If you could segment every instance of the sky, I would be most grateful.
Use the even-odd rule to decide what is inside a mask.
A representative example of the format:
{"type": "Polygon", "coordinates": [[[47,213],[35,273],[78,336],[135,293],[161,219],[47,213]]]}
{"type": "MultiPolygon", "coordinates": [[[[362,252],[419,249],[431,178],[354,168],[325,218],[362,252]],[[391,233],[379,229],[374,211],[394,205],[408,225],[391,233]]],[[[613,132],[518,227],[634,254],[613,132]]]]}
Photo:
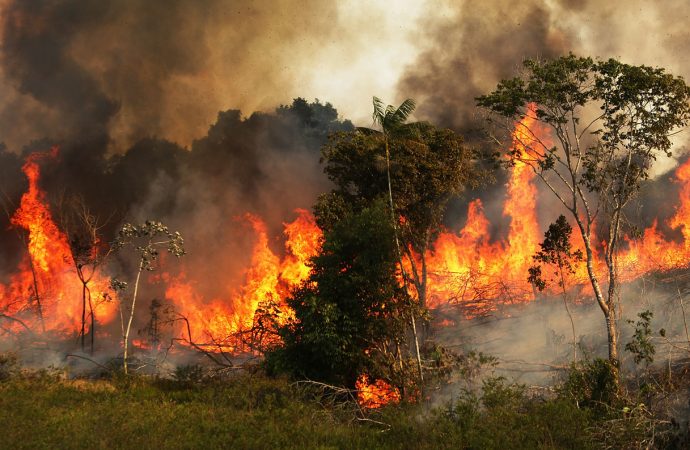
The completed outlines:
{"type": "Polygon", "coordinates": [[[143,0],[108,0],[87,3],[75,0],[0,0],[0,141],[16,152],[28,143],[44,137],[66,138],[87,129],[105,128],[110,137],[109,152],[122,153],[143,137],[162,137],[186,146],[204,135],[220,111],[239,108],[246,117],[255,111],[269,111],[298,97],[331,102],[343,116],[360,125],[370,125],[371,98],[375,95],[393,104],[412,96],[419,104],[416,117],[463,130],[475,121],[474,97],[491,89],[500,79],[513,75],[523,59],[551,57],[570,52],[602,58],[617,57],[628,63],[664,66],[673,73],[690,77],[690,32],[686,26],[690,9],[686,0],[647,1],[621,0],[604,3],[591,0],[460,1],[438,0],[353,0],[333,2],[314,0],[227,0],[150,2],[143,0]]]}

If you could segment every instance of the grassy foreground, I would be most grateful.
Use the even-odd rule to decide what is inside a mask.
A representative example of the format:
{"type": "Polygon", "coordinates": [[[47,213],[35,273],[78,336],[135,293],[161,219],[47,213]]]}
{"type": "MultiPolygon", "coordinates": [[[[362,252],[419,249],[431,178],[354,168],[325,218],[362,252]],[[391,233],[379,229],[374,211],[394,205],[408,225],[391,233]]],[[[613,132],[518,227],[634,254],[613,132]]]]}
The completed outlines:
{"type": "Polygon", "coordinates": [[[466,404],[463,408],[442,408],[435,411],[423,411],[421,406],[391,407],[371,417],[387,425],[357,421],[352,414],[337,406],[324,406],[309,389],[299,388],[285,381],[246,375],[230,380],[197,384],[138,378],[129,380],[67,381],[46,373],[37,375],[16,377],[0,382],[0,448],[423,448],[588,448],[588,435],[583,430],[588,424],[586,414],[567,405],[553,402],[518,407],[508,399],[480,414],[466,404]]]}
{"type": "Polygon", "coordinates": [[[487,382],[479,394],[459,393],[435,409],[420,405],[392,406],[370,414],[369,418],[380,423],[358,420],[354,405],[335,402],[321,391],[256,374],[234,376],[228,379],[198,381],[116,377],[105,380],[65,380],[54,373],[38,372],[0,378],[0,448],[338,448],[452,448],[503,449],[574,448],[635,448],[641,442],[630,427],[639,428],[639,420],[602,433],[604,423],[591,409],[579,408],[566,398],[530,399],[520,389],[498,380],[487,382]]]}

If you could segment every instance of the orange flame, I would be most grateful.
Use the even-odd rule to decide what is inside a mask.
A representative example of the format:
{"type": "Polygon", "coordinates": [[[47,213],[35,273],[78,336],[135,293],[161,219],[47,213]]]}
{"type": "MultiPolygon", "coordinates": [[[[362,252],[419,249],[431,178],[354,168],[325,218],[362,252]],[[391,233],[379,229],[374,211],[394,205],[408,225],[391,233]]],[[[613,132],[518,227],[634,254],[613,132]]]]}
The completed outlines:
{"type": "MultiPolygon", "coordinates": [[[[470,202],[466,224],[459,234],[442,233],[426,257],[429,268],[429,305],[433,307],[451,303],[467,306],[467,317],[495,309],[500,302],[525,302],[534,299],[532,287],[526,282],[527,270],[532,263],[532,256],[539,248],[541,233],[536,216],[537,190],[534,181],[535,175],[529,166],[518,161],[512,169],[507,188],[507,197],[503,209],[504,215],[511,220],[507,239],[490,243],[489,222],[483,213],[481,200],[470,202]]],[[[618,256],[618,271],[623,282],[630,281],[654,270],[663,271],[687,266],[690,258],[690,200],[690,159],[674,171],[679,188],[680,202],[675,214],[668,222],[669,227],[681,230],[683,242],[670,241],[659,232],[656,222],[644,231],[641,240],[624,239],[625,244],[618,256]]],[[[529,115],[516,124],[513,139],[514,149],[519,152],[522,159],[530,159],[530,146],[538,140],[546,147],[551,146],[548,130],[542,127],[529,115]]],[[[585,285],[585,293],[590,291],[585,264],[578,264],[573,282],[585,285]]],[[[595,254],[595,271],[605,275],[605,265],[600,256],[595,254]]],[[[583,247],[575,231],[575,247],[583,247]]]]}
{"type": "MultiPolygon", "coordinates": [[[[38,320],[38,313],[40,308],[46,331],[75,332],[80,331],[82,307],[82,286],[76,274],[67,237],[55,224],[47,202],[45,193],[39,188],[40,171],[39,162],[46,159],[55,159],[58,154],[58,148],[53,148],[50,152],[36,153],[29,156],[22,168],[29,182],[28,191],[23,194],[19,207],[11,218],[11,224],[26,231],[28,238],[27,247],[29,256],[21,262],[18,272],[12,275],[8,286],[0,285],[0,310],[9,315],[19,318],[34,328],[38,320]]],[[[96,319],[100,322],[109,322],[115,313],[115,304],[102,301],[108,285],[106,278],[96,275],[89,285],[95,305],[94,312],[96,319]]]]}
{"type": "Polygon", "coordinates": [[[289,313],[283,302],[291,289],[297,286],[309,276],[308,260],[317,254],[320,248],[321,232],[310,213],[305,210],[297,209],[298,216],[293,222],[284,224],[285,244],[286,254],[282,260],[270,249],[266,226],[260,218],[249,214],[245,215],[245,219],[251,225],[256,237],[250,265],[244,274],[245,282],[239,292],[228,286],[226,299],[218,298],[208,301],[196,293],[193,282],[187,281],[184,274],[171,280],[166,291],[166,297],[174,303],[178,311],[189,320],[192,330],[216,342],[221,342],[236,332],[252,326],[255,314],[260,305],[267,300],[273,300],[281,308],[280,315],[284,320],[289,313]]]}
{"type": "Polygon", "coordinates": [[[396,404],[400,402],[401,397],[399,391],[383,380],[379,379],[370,384],[368,375],[362,373],[357,380],[355,386],[359,403],[363,408],[372,409],[376,409],[388,404],[396,404]]]}
{"type": "MultiPolygon", "coordinates": [[[[502,297],[509,301],[522,302],[529,301],[533,295],[526,279],[527,270],[532,262],[532,256],[538,247],[540,234],[536,211],[537,190],[534,182],[535,174],[529,165],[520,161],[516,161],[507,184],[507,196],[502,213],[511,219],[506,241],[490,242],[489,222],[484,214],[481,201],[477,199],[470,203],[466,225],[458,235],[446,232],[441,234],[426,257],[430,272],[429,293],[429,306],[439,306],[448,302],[460,303],[479,313],[496,308],[495,300],[502,297]]],[[[548,146],[547,134],[533,118],[534,114],[528,114],[522,121],[517,123],[513,138],[513,144],[521,159],[530,159],[529,149],[538,138],[548,146]]]]}

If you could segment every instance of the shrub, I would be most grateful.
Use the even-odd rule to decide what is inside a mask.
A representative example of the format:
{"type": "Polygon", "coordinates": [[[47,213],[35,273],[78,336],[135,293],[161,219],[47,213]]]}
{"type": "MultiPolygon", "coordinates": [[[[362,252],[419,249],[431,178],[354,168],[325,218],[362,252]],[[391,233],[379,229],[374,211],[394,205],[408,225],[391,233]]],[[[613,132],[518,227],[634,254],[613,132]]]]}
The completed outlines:
{"type": "Polygon", "coordinates": [[[572,364],[565,381],[560,389],[560,394],[566,398],[573,400],[578,407],[591,409],[596,413],[600,415],[619,400],[616,373],[611,361],[599,358],[572,364]]]}

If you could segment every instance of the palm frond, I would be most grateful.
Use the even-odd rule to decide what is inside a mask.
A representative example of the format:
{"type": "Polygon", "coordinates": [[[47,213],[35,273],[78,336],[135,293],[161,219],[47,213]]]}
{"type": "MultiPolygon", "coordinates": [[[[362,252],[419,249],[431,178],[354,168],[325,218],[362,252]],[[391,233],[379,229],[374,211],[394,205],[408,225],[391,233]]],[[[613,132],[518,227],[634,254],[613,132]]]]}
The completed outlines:
{"type": "Polygon", "coordinates": [[[412,99],[407,99],[397,108],[392,105],[388,105],[384,107],[383,101],[377,97],[373,97],[374,112],[372,116],[375,124],[379,124],[383,128],[384,134],[393,131],[403,125],[416,107],[416,102],[412,99]]]}
{"type": "Polygon", "coordinates": [[[399,117],[401,123],[405,122],[413,111],[415,110],[416,106],[416,102],[412,99],[408,98],[399,106],[395,112],[396,117],[399,117]]]}
{"type": "Polygon", "coordinates": [[[374,110],[372,116],[374,124],[379,124],[383,126],[384,119],[386,114],[383,101],[374,95],[373,100],[373,106],[374,110]]]}

